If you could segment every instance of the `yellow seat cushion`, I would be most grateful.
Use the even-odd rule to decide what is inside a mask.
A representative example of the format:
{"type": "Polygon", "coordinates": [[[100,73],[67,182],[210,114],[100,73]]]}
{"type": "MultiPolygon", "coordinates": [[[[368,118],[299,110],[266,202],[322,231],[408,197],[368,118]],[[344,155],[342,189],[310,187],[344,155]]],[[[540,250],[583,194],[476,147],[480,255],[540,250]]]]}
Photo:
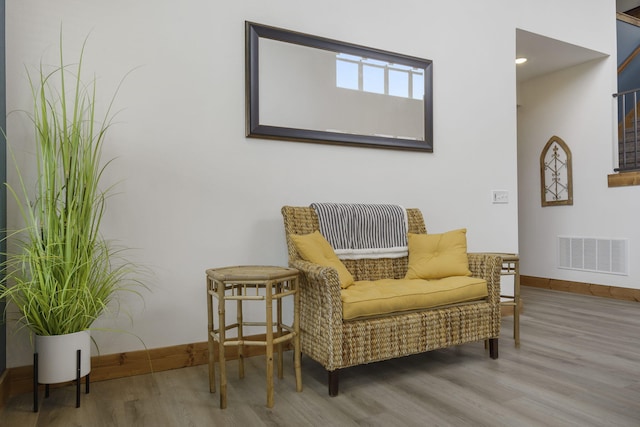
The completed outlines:
{"type": "Polygon", "coordinates": [[[360,317],[382,315],[397,312],[428,308],[483,299],[488,296],[486,280],[467,276],[454,276],[436,280],[408,279],[385,279],[374,281],[358,281],[348,288],[341,290],[341,296],[343,307],[343,319],[348,320],[360,317]]]}
{"type": "Polygon", "coordinates": [[[408,233],[408,268],[405,279],[439,279],[451,276],[467,276],[471,275],[469,268],[467,252],[466,229],[459,229],[440,234],[418,234],[408,233]]]}
{"type": "Polygon", "coordinates": [[[354,278],[342,262],[337,256],[333,248],[323,235],[318,231],[303,235],[290,235],[296,249],[302,258],[308,261],[322,266],[335,268],[338,274],[341,288],[346,288],[350,286],[354,283],[354,278]]]}

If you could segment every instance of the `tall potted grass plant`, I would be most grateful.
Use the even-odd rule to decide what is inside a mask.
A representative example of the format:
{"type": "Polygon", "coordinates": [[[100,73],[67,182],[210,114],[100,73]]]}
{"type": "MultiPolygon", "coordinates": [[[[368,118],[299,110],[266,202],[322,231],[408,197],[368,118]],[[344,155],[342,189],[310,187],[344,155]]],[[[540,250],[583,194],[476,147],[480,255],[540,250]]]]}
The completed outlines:
{"type": "Polygon", "coordinates": [[[42,64],[35,76],[28,72],[33,98],[33,113],[29,115],[34,125],[37,180],[35,191],[29,191],[18,169],[19,186],[8,186],[24,222],[24,228],[11,234],[16,240],[16,250],[7,252],[4,278],[0,285],[0,297],[16,305],[20,315],[20,323],[34,334],[40,362],[39,382],[49,384],[76,378],[75,344],[62,344],[62,347],[75,347],[67,368],[56,366],[50,374],[45,372],[51,361],[42,353],[50,341],[62,336],[77,335],[83,342],[82,377],[90,372],[90,329],[95,320],[112,306],[121,292],[133,292],[139,295],[136,266],[124,259],[122,250],[103,238],[100,229],[105,210],[105,201],[110,189],[102,189],[101,180],[109,163],[101,160],[102,149],[111,120],[112,97],[103,120],[96,119],[96,95],[95,78],[87,85],[82,80],[82,67],[86,40],[82,47],[78,63],[71,66],[64,63],[61,35],[59,54],[59,64],[49,71],[42,64]]]}

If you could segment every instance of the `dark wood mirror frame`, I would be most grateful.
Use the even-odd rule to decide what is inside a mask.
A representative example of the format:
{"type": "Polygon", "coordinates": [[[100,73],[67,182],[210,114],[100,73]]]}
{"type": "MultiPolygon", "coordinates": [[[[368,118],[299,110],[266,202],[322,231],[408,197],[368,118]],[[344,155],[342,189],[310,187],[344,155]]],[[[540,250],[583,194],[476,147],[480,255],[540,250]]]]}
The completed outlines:
{"type": "MultiPolygon", "coordinates": [[[[432,61],[342,42],[248,22],[245,24],[246,42],[246,137],[347,145],[433,152],[433,142],[432,61]],[[261,84],[266,84],[261,78],[259,66],[261,62],[260,53],[260,41],[265,39],[332,52],[346,54],[416,69],[419,70],[424,79],[424,97],[418,101],[422,108],[419,119],[424,123],[416,123],[425,134],[414,138],[386,136],[394,133],[380,132],[376,134],[364,134],[338,131],[309,129],[302,126],[283,126],[277,123],[264,123],[261,119],[260,101],[259,97],[261,84]]],[[[407,120],[402,111],[397,111],[398,119],[407,120]]],[[[371,108],[371,105],[363,104],[363,108],[371,108]]],[[[330,102],[332,100],[317,100],[330,102]]]]}

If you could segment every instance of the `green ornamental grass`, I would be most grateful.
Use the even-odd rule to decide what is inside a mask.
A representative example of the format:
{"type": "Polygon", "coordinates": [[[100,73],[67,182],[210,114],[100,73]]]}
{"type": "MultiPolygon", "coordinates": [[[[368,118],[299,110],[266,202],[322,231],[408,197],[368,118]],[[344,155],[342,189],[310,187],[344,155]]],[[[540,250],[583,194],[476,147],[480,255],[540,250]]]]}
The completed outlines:
{"type": "Polygon", "coordinates": [[[8,189],[15,199],[25,225],[25,229],[10,234],[17,239],[17,252],[6,254],[5,276],[0,285],[0,298],[6,298],[17,306],[21,315],[20,322],[37,335],[58,335],[87,330],[101,314],[117,305],[117,296],[124,291],[139,295],[138,286],[144,286],[136,277],[138,268],[123,257],[123,250],[104,239],[99,230],[105,211],[105,201],[110,189],[101,189],[100,181],[109,162],[101,163],[101,153],[106,134],[111,122],[112,97],[103,121],[96,120],[96,93],[95,78],[88,86],[81,81],[82,63],[86,41],[82,47],[78,63],[71,68],[63,62],[62,35],[60,41],[59,65],[51,71],[44,71],[42,64],[35,79],[28,73],[33,97],[34,111],[30,116],[35,127],[35,145],[38,179],[32,200],[19,172],[20,189],[16,190],[7,184],[8,189]]]}

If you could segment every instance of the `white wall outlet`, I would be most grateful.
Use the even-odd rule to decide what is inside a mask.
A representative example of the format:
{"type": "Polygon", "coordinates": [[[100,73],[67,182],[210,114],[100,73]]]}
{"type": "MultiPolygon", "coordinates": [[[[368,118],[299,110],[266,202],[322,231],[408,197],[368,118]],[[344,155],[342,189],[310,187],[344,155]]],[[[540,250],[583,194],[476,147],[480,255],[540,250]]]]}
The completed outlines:
{"type": "Polygon", "coordinates": [[[509,192],[506,190],[492,190],[492,203],[495,204],[508,204],[509,202],[509,192]]]}

